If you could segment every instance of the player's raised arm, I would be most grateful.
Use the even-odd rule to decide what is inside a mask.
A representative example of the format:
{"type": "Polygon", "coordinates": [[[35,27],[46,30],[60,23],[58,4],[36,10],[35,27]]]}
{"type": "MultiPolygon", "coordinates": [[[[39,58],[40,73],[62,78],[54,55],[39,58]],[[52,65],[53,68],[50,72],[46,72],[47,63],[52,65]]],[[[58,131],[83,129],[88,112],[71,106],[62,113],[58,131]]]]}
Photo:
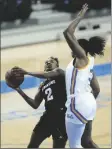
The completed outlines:
{"type": "Polygon", "coordinates": [[[69,46],[75,55],[79,58],[87,57],[86,56],[86,55],[84,51],[80,45],[78,43],[74,35],[75,30],[79,22],[81,21],[85,14],[88,9],[88,5],[86,4],[84,5],[83,6],[83,7],[76,18],[68,27],[63,33],[66,40],[69,46]]]}
{"type": "Polygon", "coordinates": [[[34,99],[32,99],[23,92],[20,88],[17,88],[15,89],[23,98],[32,108],[37,109],[40,105],[43,99],[43,97],[41,95],[41,91],[39,88],[38,91],[34,99]]]}

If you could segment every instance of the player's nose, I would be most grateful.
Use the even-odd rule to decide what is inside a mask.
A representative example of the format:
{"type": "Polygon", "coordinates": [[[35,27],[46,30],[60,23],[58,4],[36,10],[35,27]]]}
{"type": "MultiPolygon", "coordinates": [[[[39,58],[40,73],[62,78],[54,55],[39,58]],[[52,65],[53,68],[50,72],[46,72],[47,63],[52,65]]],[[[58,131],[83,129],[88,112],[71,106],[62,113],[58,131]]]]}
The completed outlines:
{"type": "Polygon", "coordinates": [[[51,64],[48,60],[47,65],[51,64]]]}

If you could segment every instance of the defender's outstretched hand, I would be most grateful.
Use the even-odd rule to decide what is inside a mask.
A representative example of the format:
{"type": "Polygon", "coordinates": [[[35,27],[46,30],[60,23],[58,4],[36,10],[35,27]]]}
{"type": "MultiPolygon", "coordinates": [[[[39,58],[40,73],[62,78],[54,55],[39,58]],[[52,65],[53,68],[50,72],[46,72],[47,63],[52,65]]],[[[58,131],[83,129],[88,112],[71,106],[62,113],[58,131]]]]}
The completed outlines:
{"type": "Polygon", "coordinates": [[[78,14],[77,17],[83,18],[86,13],[88,9],[88,4],[87,3],[83,5],[82,8],[78,14]]]}

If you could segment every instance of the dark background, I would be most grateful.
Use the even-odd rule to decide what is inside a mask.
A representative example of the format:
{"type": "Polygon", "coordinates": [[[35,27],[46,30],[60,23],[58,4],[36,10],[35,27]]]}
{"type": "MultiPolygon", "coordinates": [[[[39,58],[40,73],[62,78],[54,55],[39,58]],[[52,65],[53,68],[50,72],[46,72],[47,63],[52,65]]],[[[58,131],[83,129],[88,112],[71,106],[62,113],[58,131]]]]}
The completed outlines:
{"type": "MultiPolygon", "coordinates": [[[[11,22],[16,20],[17,19],[21,19],[22,23],[23,22],[28,19],[31,13],[33,12],[32,5],[37,5],[38,1],[39,0],[0,0],[0,22],[11,22]]],[[[66,12],[75,13],[79,10],[81,9],[81,7],[84,3],[88,3],[90,8],[94,10],[100,10],[104,8],[106,8],[110,9],[111,7],[111,0],[41,0],[41,4],[54,4],[52,9],[54,10],[66,12]]]]}

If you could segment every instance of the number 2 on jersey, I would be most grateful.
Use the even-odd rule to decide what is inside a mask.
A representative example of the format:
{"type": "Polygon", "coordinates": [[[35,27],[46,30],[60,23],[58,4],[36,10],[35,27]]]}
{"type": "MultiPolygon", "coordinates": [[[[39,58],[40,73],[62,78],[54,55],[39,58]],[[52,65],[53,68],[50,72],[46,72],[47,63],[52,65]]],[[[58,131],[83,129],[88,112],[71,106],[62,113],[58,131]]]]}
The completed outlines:
{"type": "Polygon", "coordinates": [[[47,88],[45,91],[46,96],[47,94],[47,99],[48,101],[53,100],[52,89],[51,88],[47,88]]]}

